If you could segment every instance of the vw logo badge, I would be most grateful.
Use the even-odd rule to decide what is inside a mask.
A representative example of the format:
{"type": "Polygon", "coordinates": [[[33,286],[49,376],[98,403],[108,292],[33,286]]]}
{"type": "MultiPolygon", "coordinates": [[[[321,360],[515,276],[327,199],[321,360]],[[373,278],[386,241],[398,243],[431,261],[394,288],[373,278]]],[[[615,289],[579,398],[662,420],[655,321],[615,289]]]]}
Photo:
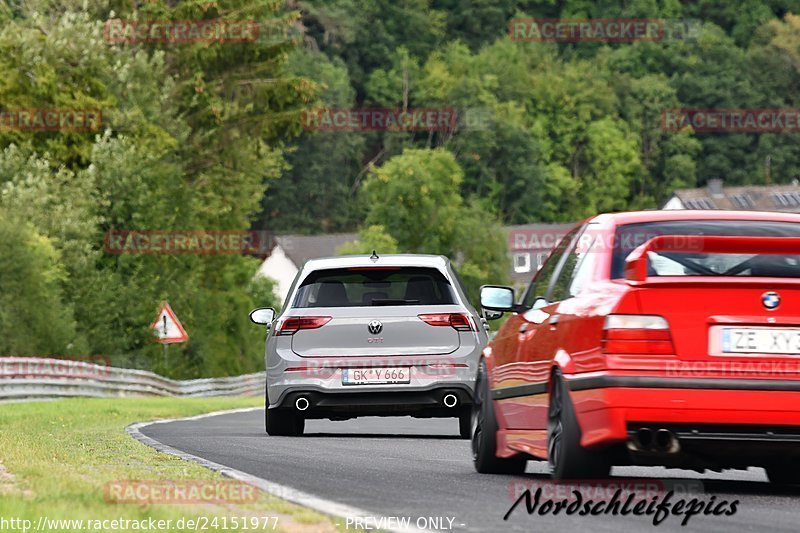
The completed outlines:
{"type": "Polygon", "coordinates": [[[780,304],[781,300],[780,295],[776,292],[767,292],[762,295],[762,302],[764,306],[768,310],[773,310],[777,308],[780,304]]]}
{"type": "Polygon", "coordinates": [[[368,325],[368,329],[371,334],[375,335],[379,334],[382,330],[383,326],[381,322],[377,320],[372,320],[368,325]]]}

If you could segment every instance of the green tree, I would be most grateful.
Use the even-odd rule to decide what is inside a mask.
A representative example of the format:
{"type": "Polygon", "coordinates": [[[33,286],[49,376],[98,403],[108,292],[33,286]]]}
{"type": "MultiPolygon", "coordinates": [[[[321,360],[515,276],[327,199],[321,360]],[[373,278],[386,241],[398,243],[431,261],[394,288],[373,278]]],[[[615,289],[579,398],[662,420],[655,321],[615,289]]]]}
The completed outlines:
{"type": "Polygon", "coordinates": [[[76,332],[72,308],[64,299],[61,288],[66,273],[60,264],[58,251],[47,238],[38,233],[28,224],[19,219],[10,218],[6,209],[0,209],[0,333],[0,355],[28,356],[81,355],[86,346],[84,341],[76,332]]]}
{"type": "MultiPolygon", "coordinates": [[[[365,215],[357,193],[366,146],[365,136],[359,133],[317,132],[309,131],[302,133],[289,149],[286,158],[287,167],[278,178],[270,181],[262,202],[262,211],[256,226],[276,232],[309,233],[344,231],[353,229],[365,215]]],[[[355,104],[355,93],[351,86],[347,69],[338,57],[332,60],[322,53],[299,49],[290,54],[287,69],[295,75],[313,79],[320,89],[319,97],[309,104],[313,108],[352,108],[355,104]]]]}
{"type": "Polygon", "coordinates": [[[364,92],[364,85],[372,71],[390,64],[395,50],[403,47],[414,57],[423,59],[440,44],[445,32],[445,13],[433,8],[431,0],[367,0],[363,1],[347,0],[314,0],[307,2],[308,10],[302,21],[309,31],[309,36],[329,55],[344,58],[361,102],[364,92]]]}
{"type": "Polygon", "coordinates": [[[374,251],[381,255],[398,253],[399,249],[397,240],[389,234],[383,225],[373,225],[360,230],[357,241],[347,242],[336,249],[337,255],[370,254],[374,251]]]}
{"type": "Polygon", "coordinates": [[[458,191],[463,178],[463,171],[452,154],[443,149],[407,149],[400,155],[392,158],[370,174],[364,186],[364,193],[370,208],[365,221],[366,230],[361,237],[371,245],[388,240],[384,233],[396,241],[398,250],[405,253],[422,253],[441,254],[450,257],[465,279],[470,296],[475,299],[480,284],[505,280],[508,266],[504,235],[496,217],[476,202],[465,202],[458,191]]]}

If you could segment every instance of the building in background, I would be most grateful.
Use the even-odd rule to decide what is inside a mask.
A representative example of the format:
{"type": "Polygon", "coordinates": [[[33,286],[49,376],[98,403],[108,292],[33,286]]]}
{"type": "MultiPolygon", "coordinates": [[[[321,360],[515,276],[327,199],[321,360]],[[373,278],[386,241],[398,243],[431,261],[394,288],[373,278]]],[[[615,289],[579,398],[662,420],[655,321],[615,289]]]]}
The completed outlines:
{"type": "Polygon", "coordinates": [[[257,275],[266,276],[276,281],[275,292],[282,303],[288,294],[294,279],[299,270],[306,261],[322,257],[334,256],[337,248],[343,244],[357,239],[357,233],[338,233],[340,234],[306,235],[284,235],[275,237],[273,247],[258,269],[257,275]]]}
{"type": "Polygon", "coordinates": [[[669,198],[663,205],[662,209],[690,209],[711,210],[715,209],[730,210],[765,211],[800,212],[800,184],[796,179],[792,184],[784,185],[754,185],[725,187],[722,179],[710,179],[706,187],[702,188],[675,190],[669,198]]]}
{"type": "Polygon", "coordinates": [[[509,276],[515,286],[527,285],[546,259],[551,251],[575,225],[575,223],[568,223],[564,224],[533,224],[509,226],[505,227],[507,234],[507,245],[512,264],[509,276]]]}

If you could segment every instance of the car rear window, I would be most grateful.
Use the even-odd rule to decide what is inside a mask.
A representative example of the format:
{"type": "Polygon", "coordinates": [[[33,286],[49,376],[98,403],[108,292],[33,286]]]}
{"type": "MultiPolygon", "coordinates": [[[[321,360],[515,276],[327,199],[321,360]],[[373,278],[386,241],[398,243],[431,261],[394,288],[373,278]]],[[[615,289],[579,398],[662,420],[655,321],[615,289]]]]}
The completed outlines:
{"type": "MultiPolygon", "coordinates": [[[[714,254],[683,251],[649,253],[648,276],[715,276],[800,277],[800,255],[738,254],[714,254]]],[[[744,236],[800,237],[800,224],[788,222],[725,220],[688,220],[654,222],[624,225],[618,228],[615,236],[612,260],[612,279],[624,277],[625,260],[632,251],[652,238],[661,235],[744,236]]]]}
{"type": "Polygon", "coordinates": [[[312,272],[302,282],[294,301],[293,307],[298,308],[416,305],[443,305],[456,303],[452,288],[442,273],[436,269],[431,268],[401,267],[361,268],[329,269],[312,272]]]}

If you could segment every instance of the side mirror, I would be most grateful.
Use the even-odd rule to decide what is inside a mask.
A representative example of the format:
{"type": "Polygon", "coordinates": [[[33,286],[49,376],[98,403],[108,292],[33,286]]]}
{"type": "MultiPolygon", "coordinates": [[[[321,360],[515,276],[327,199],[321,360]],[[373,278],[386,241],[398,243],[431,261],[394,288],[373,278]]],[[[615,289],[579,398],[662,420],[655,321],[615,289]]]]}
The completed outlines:
{"type": "Polygon", "coordinates": [[[267,308],[257,308],[250,312],[249,316],[251,321],[256,324],[269,326],[275,318],[275,310],[272,308],[265,307],[267,308]]]}
{"type": "Polygon", "coordinates": [[[503,286],[494,286],[489,285],[481,287],[480,296],[481,307],[485,310],[500,312],[500,313],[513,311],[517,310],[514,301],[514,291],[512,288],[503,286]]]}

